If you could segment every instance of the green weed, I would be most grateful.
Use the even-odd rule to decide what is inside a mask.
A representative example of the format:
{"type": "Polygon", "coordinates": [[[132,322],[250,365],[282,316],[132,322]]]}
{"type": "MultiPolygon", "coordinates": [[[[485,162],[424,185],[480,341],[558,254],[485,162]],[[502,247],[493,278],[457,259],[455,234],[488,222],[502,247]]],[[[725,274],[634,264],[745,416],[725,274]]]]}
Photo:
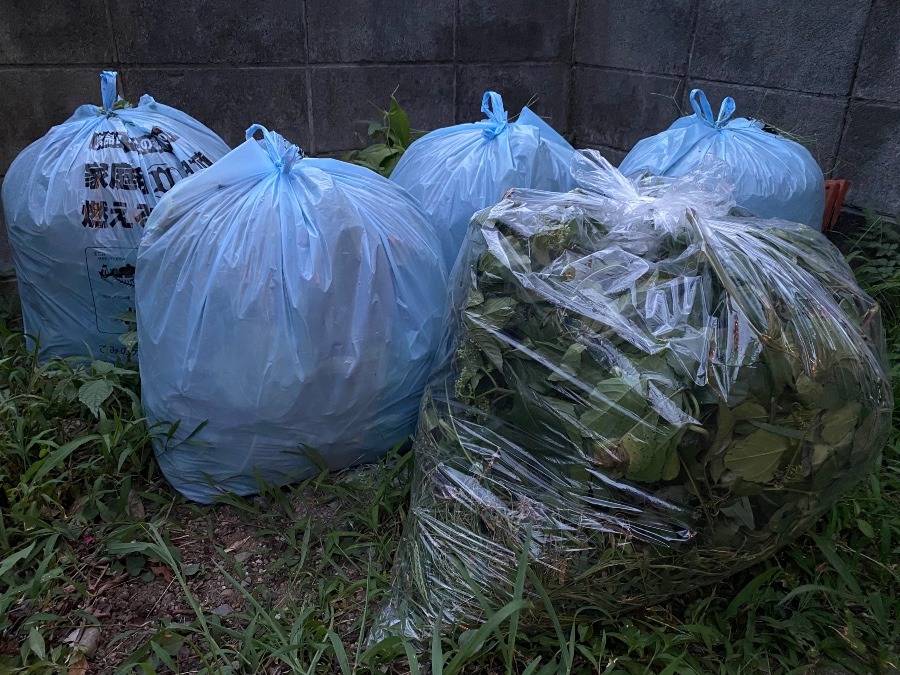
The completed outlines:
{"type": "Polygon", "coordinates": [[[343,160],[369,168],[388,178],[405,151],[423,132],[412,131],[407,113],[400,105],[392,93],[388,110],[379,109],[381,120],[362,120],[367,126],[367,135],[371,142],[364,148],[347,153],[343,156],[343,160]]]}

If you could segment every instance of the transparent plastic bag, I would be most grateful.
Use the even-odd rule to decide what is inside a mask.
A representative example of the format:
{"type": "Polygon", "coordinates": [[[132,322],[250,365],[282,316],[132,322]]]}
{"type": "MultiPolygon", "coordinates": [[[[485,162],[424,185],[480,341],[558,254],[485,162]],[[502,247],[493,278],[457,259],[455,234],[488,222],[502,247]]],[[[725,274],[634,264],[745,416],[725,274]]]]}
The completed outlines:
{"type": "MultiPolygon", "coordinates": [[[[564,195],[516,189],[472,220],[467,258],[456,270],[452,354],[426,387],[415,444],[416,463],[411,506],[396,559],[392,592],[373,629],[371,640],[398,633],[420,640],[441,624],[445,630],[477,624],[487,605],[497,609],[510,599],[523,553],[529,567],[528,594],[540,583],[561,620],[591,608],[608,615],[643,607],[725,577],[761,560],[808,529],[837,498],[870,470],[887,437],[892,407],[878,305],[860,290],[842,256],[824,237],[804,225],[735,215],[725,165],[710,161],[685,178],[630,182],[596,153],[587,152],[572,164],[580,189],[564,195]]],[[[521,618],[524,627],[547,628],[542,599],[535,597],[534,610],[521,618]]]]}
{"type": "Polygon", "coordinates": [[[375,459],[414,432],[421,395],[441,340],[447,300],[447,276],[437,238],[417,203],[397,185],[365,168],[333,159],[309,158],[282,137],[255,125],[247,131],[247,140],[206,172],[176,186],[153,212],[140,248],[137,270],[137,308],[144,410],[150,425],[179,422],[170,435],[156,434],[153,445],[163,474],[185,497],[206,503],[225,491],[243,495],[258,492],[261,478],[274,485],[302,480],[318,470],[315,454],[332,470],[375,459]],[[252,139],[255,131],[262,131],[262,141],[252,139]]]}
{"type": "Polygon", "coordinates": [[[185,113],[159,103],[145,94],[135,107],[116,96],[116,72],[104,71],[101,75],[102,106],[79,106],[73,116],[24,149],[13,162],[3,182],[2,193],[8,233],[14,259],[26,335],[39,339],[41,359],[76,357],[114,360],[127,357],[130,350],[119,338],[133,326],[136,254],[147,219],[161,197],[182,178],[200,172],[227,153],[229,148],[215,133],[185,113]]]}

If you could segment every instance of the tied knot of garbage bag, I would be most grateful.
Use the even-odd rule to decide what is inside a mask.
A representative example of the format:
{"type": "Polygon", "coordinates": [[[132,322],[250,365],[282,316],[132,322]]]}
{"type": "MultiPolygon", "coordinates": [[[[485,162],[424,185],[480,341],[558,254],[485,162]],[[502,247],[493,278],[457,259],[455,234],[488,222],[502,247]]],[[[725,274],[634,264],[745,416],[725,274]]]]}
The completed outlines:
{"type": "Polygon", "coordinates": [[[487,116],[489,123],[483,131],[484,136],[489,139],[495,138],[503,132],[508,126],[508,115],[506,110],[504,109],[501,95],[492,91],[486,91],[483,96],[481,111],[487,116]]]}
{"type": "Polygon", "coordinates": [[[726,125],[729,119],[736,110],[736,105],[733,97],[725,97],[721,104],[718,117],[714,119],[711,106],[705,94],[702,90],[696,88],[691,91],[690,96],[691,105],[698,119],[707,125],[719,130],[726,125]]]}
{"type": "Polygon", "coordinates": [[[117,92],[117,71],[101,71],[101,93],[102,107],[101,112],[107,116],[111,115],[114,105],[118,99],[117,92]]]}
{"type": "Polygon", "coordinates": [[[728,165],[710,154],[691,172],[680,178],[653,176],[631,179],[619,172],[598,151],[586,150],[573,156],[571,167],[572,174],[581,189],[586,192],[598,195],[618,221],[625,217],[629,223],[635,220],[653,220],[657,229],[674,233],[689,227],[688,211],[701,218],[725,216],[734,205],[731,183],[728,178],[728,165]]]}
{"type": "Polygon", "coordinates": [[[282,136],[276,132],[270,131],[260,124],[254,124],[246,130],[246,140],[250,140],[258,131],[263,135],[260,144],[266,150],[274,165],[283,173],[289,173],[297,162],[305,157],[303,150],[288,141],[282,136]]]}

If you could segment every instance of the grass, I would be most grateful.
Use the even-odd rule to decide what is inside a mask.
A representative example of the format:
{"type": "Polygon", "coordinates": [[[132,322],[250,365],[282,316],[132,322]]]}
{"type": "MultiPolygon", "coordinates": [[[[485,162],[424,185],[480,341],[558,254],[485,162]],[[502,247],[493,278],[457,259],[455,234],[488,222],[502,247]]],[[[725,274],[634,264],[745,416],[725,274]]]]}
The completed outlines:
{"type": "MultiPolygon", "coordinates": [[[[413,455],[396,450],[377,465],[336,475],[323,474],[291,489],[267,489],[256,499],[230,498],[211,508],[187,504],[162,480],[151,454],[150,436],[140,412],[138,375],[131,367],[39,365],[25,346],[15,311],[8,308],[0,312],[0,673],[104,672],[305,673],[687,673],[827,673],[829,668],[858,673],[891,673],[900,670],[900,422],[895,412],[895,429],[876,471],[844,498],[806,536],[771,559],[721,583],[621,619],[562,625],[551,617],[543,634],[525,634],[517,622],[532,601],[522,597],[528,571],[523,564],[512,603],[494,610],[487,623],[450,638],[434,637],[421,655],[396,637],[365,649],[366,630],[384,597],[409,495],[413,455]]],[[[849,247],[860,282],[882,301],[894,382],[900,384],[900,233],[873,215],[869,229],[849,247]]]]}

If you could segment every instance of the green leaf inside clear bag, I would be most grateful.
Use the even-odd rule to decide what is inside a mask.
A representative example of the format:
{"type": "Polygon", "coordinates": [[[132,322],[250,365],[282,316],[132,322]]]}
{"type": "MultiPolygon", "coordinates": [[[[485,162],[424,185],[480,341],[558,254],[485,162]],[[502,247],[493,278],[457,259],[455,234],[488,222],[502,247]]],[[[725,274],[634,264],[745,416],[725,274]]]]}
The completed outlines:
{"type": "Polygon", "coordinates": [[[744,480],[760,483],[770,482],[778,469],[785,452],[792,446],[792,440],[767,430],[760,429],[743,439],[732,444],[725,454],[725,467],[744,480]]]}

